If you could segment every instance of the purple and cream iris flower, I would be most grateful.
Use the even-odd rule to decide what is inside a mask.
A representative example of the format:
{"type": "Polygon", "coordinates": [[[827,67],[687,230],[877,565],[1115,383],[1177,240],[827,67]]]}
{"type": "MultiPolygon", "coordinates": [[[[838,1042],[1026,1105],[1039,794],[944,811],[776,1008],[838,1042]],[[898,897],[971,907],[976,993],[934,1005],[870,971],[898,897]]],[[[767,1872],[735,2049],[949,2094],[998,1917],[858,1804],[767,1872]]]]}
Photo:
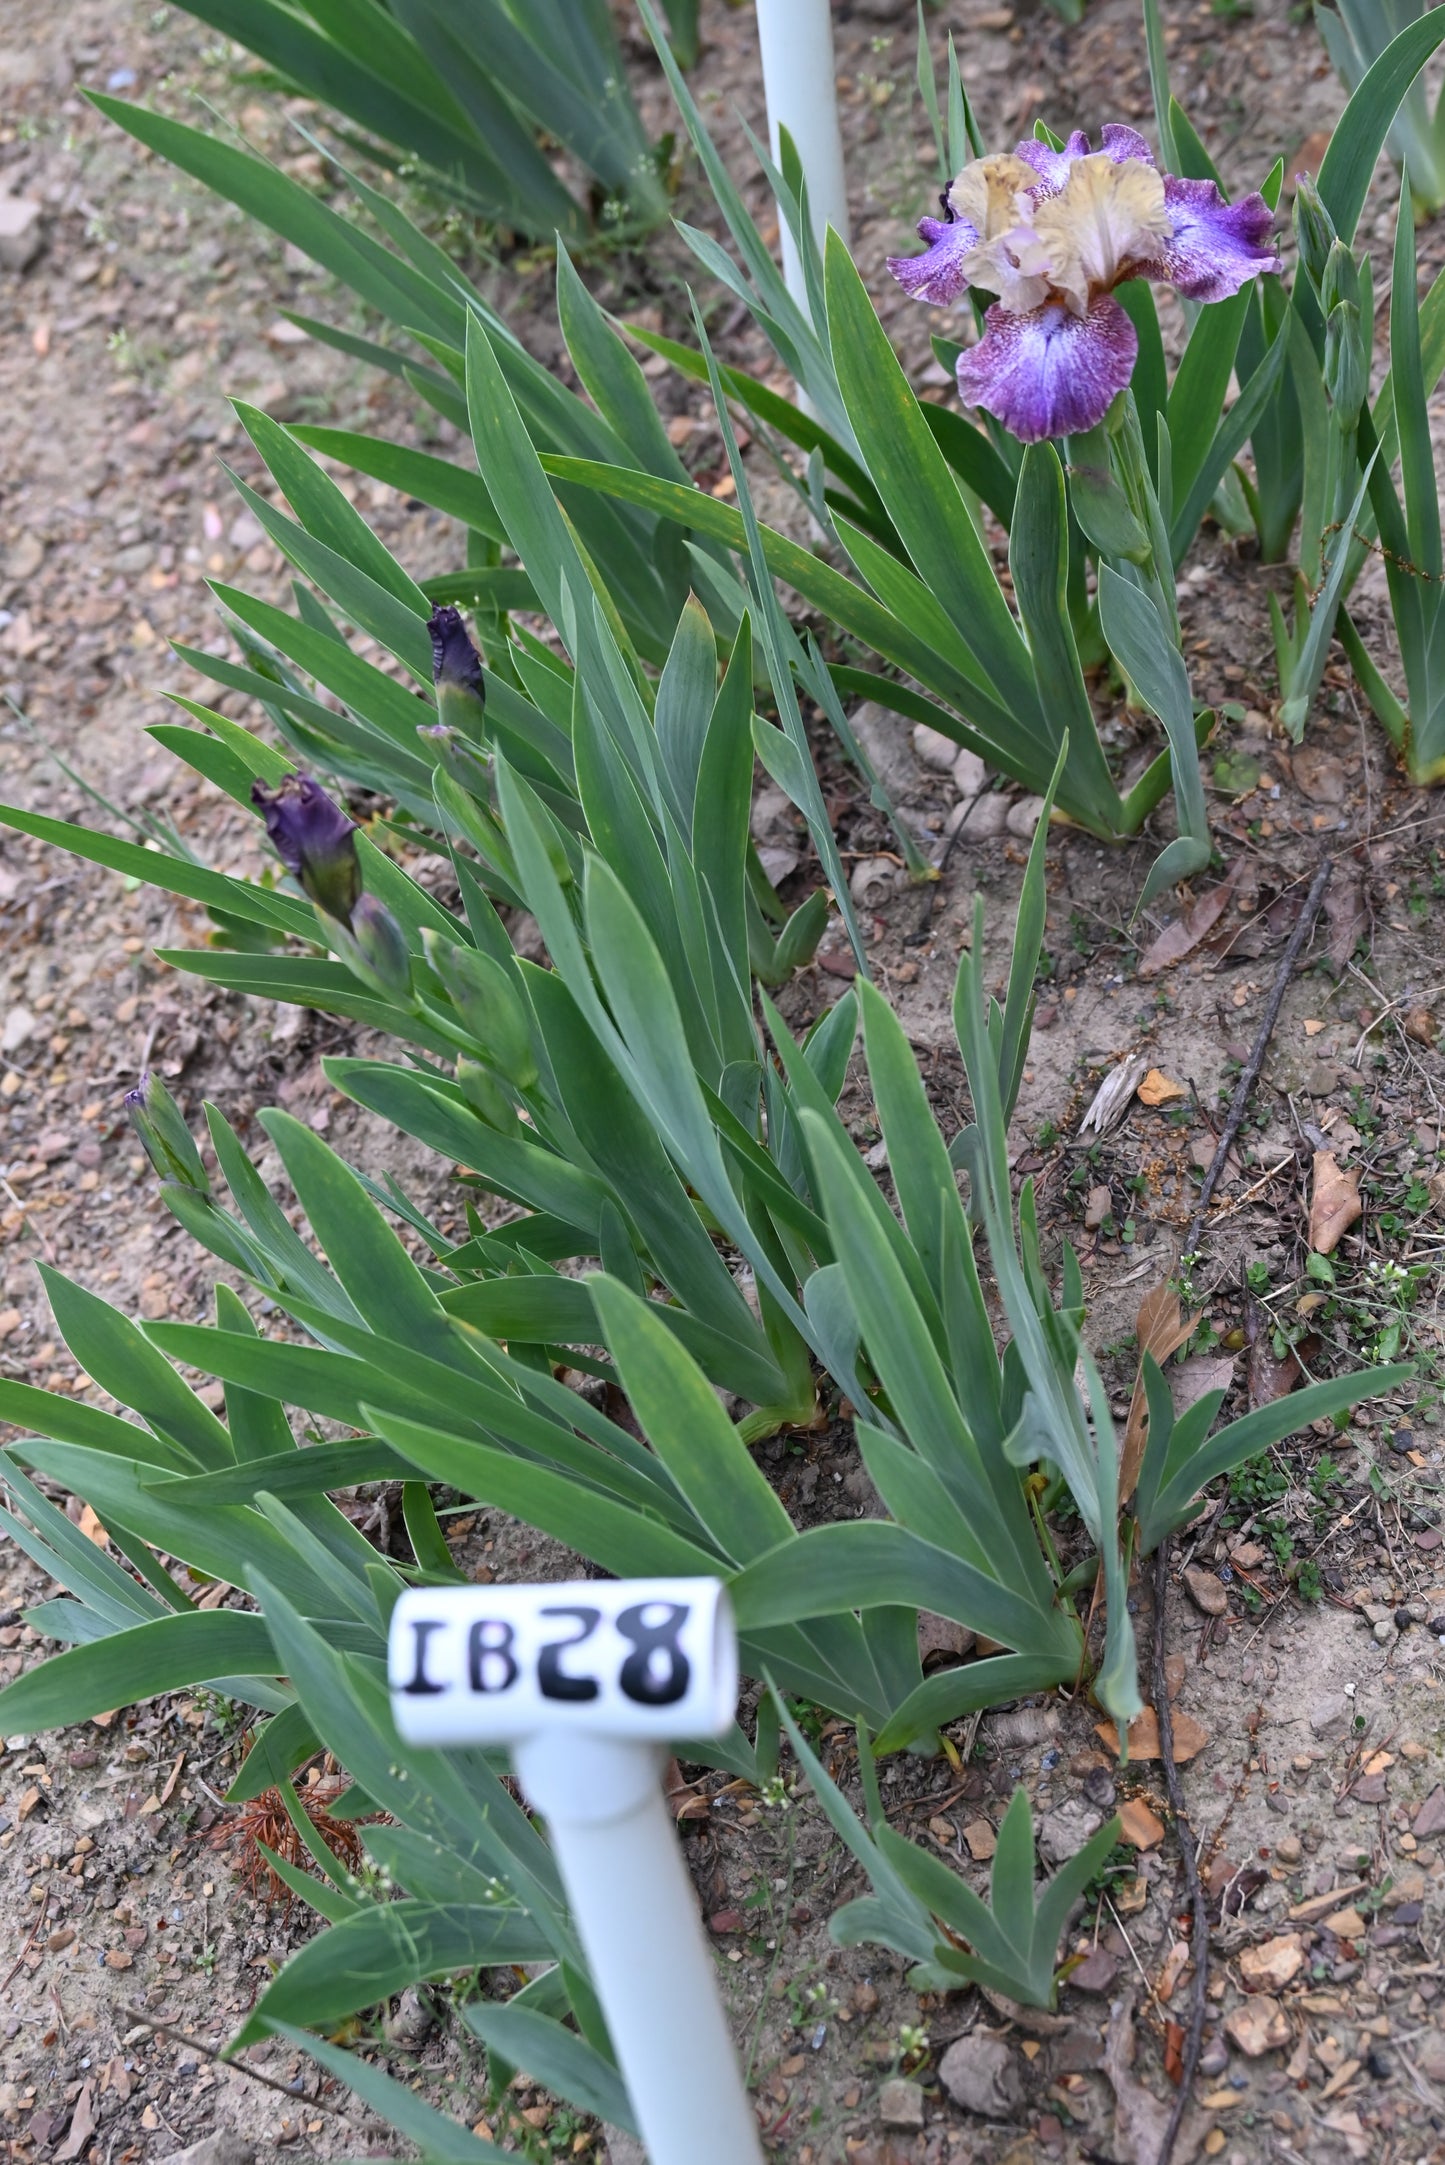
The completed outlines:
{"type": "Polygon", "coordinates": [[[993,295],[979,343],[959,356],[957,375],[963,399],[988,411],[1024,443],[1089,431],[1132,377],[1138,335],[1113,290],[1131,278],[1171,284],[1182,297],[1208,303],[1234,295],[1248,279],[1279,266],[1269,235],[1273,215],[1258,192],[1228,204],[1213,183],[1160,173],[1145,139],[1130,127],[1105,125],[1102,151],[1091,151],[1086,134],[1073,133],[1062,152],[1036,141],[971,162],[944,195],[945,219],[923,218],[917,230],[928,246],[922,255],[890,259],[889,268],[910,295],[939,306],[954,305],[971,286],[993,295]]]}

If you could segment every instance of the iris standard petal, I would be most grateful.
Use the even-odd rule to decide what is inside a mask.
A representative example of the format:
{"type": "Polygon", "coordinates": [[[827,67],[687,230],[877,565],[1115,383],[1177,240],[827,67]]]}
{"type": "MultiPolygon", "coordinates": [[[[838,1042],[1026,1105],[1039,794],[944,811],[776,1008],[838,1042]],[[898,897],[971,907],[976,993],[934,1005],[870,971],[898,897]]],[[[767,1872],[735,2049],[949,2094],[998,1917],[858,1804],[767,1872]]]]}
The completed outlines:
{"type": "Polygon", "coordinates": [[[1049,190],[1057,190],[1066,184],[1073,160],[1090,154],[1089,138],[1084,131],[1076,130],[1068,138],[1062,151],[1056,151],[1046,142],[1035,139],[1018,142],[1015,154],[1028,165],[1049,190]]]}
{"type": "Polygon", "coordinates": [[[1028,216],[1037,178],[1030,165],[1011,153],[998,153],[970,162],[951,183],[946,201],[954,216],[975,228],[981,242],[987,243],[1010,230],[1028,216]]]}
{"type": "Polygon", "coordinates": [[[1278,254],[1269,237],[1274,215],[1258,192],[1228,204],[1213,181],[1164,176],[1164,202],[1172,235],[1145,274],[1169,283],[1185,298],[1207,303],[1227,299],[1258,273],[1279,270],[1278,254]]]}
{"type": "Polygon", "coordinates": [[[918,234],[928,245],[924,253],[910,257],[888,257],[888,268],[909,296],[937,306],[952,306],[968,288],[969,281],[963,267],[965,257],[977,246],[980,237],[975,227],[960,217],[947,222],[924,216],[918,224],[918,234]]]}
{"type": "Polygon", "coordinates": [[[1152,265],[1166,246],[1172,229],[1161,176],[1153,166],[1134,159],[1118,163],[1102,152],[1073,160],[1065,187],[1041,201],[1034,215],[1034,229],[1048,253],[1052,285],[1069,298],[1076,312],[1083,316],[1095,295],[1109,291],[1143,265],[1152,265]]]}
{"type": "Polygon", "coordinates": [[[1146,139],[1136,130],[1124,124],[1108,123],[1102,129],[1102,152],[1117,164],[1132,159],[1153,166],[1155,162],[1153,153],[1146,139]]]}
{"type": "Polygon", "coordinates": [[[1137,335],[1127,315],[1113,297],[1101,294],[1081,317],[1061,302],[1051,302],[1020,316],[996,305],[988,310],[983,340],[958,358],[957,376],[963,400],[986,409],[1023,443],[1084,432],[1101,422],[1113,399],[1129,382],[1137,355],[1137,335]]]}

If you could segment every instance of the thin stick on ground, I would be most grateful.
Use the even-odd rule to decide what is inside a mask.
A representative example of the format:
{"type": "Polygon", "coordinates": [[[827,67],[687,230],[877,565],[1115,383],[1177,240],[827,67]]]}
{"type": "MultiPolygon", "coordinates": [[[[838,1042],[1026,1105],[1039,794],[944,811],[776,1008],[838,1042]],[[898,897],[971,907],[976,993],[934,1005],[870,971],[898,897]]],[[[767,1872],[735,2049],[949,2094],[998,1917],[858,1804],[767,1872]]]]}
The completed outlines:
{"type": "Polygon", "coordinates": [[[1161,1762],[1190,1905],[1194,1979],[1179,2084],[1155,2165],[1168,2165],[1190,2099],[1201,2050],[1206,2013],[1209,1960],[1209,1921],[1203,1888],[1199,1876],[1196,1844],[1173,1751],[1172,1718],[1167,1685],[1165,1620],[1168,1578],[1168,1539],[1156,1551],[1154,1580],[1153,1689],[1161,1762]]]}
{"type": "Polygon", "coordinates": [[[0,1993],[6,1991],[36,1940],[45,1922],[49,1906],[50,1890],[46,1887],[43,1894],[40,1912],[10,1969],[0,1983],[0,1993]]]}
{"type": "MultiPolygon", "coordinates": [[[[1163,1540],[1155,1556],[1152,1688],[1158,1731],[1161,1763],[1190,1905],[1194,1975],[1179,2083],[1155,2165],[1169,2165],[1190,2099],[1201,2049],[1206,2015],[1209,1965],[1209,1924],[1204,1892],[1199,1878],[1197,1848],[1173,1751],[1172,1720],[1166,1672],[1166,1615],[1169,1541],[1163,1540]]],[[[1239,1132],[1273,1034],[1286,991],[1326,892],[1332,867],[1327,856],[1319,864],[1281,961],[1248,1059],[1240,1075],[1183,1244],[1182,1266],[1195,1254],[1215,1186],[1239,1132]]]]}
{"type": "Polygon", "coordinates": [[[116,2011],[125,2018],[142,2025],[215,2061],[222,2061],[240,2073],[288,2098],[294,2105],[302,2105],[336,2117],[348,2125],[354,2125],[343,2110],[318,2096],[311,2097],[239,2060],[226,2060],[223,2047],[213,2046],[166,2021],[151,2016],[142,2010],[121,2004],[116,2011]]]}
{"type": "Polygon", "coordinates": [[[1206,1213],[1230,1149],[1236,1140],[1255,1085],[1259,1077],[1289,981],[1322,902],[1332,871],[1331,859],[1325,857],[1317,869],[1275,977],[1268,1001],[1247,1061],[1237,1081],[1228,1116],[1207,1169],[1183,1244],[1182,1260],[1195,1254],[1206,1213]]]}

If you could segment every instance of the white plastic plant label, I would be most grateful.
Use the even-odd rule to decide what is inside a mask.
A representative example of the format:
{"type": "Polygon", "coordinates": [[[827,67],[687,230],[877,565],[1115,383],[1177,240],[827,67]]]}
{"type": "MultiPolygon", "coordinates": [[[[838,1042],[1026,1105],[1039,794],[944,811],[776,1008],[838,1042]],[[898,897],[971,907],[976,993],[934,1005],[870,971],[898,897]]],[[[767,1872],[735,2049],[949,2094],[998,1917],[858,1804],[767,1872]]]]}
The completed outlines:
{"type": "Polygon", "coordinates": [[[389,1682],[397,1730],[409,1744],[428,1746],[509,1743],[551,1728],[654,1741],[723,1735],[734,1720],[738,1689],[736,1633],[725,1588],[714,1578],[671,1578],[406,1590],[394,1605],[389,1636],[389,1682]]]}

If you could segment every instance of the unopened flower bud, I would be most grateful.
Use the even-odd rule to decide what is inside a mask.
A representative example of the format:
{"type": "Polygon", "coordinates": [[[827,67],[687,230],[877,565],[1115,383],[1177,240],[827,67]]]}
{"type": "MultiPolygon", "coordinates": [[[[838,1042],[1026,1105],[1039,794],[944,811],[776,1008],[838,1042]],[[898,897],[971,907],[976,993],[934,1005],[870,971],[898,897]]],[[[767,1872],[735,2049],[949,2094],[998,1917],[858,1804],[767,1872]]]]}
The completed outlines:
{"type": "Polygon", "coordinates": [[[505,1135],[511,1135],[520,1125],[516,1109],[490,1069],[480,1062],[461,1055],[457,1062],[456,1073],[457,1081],[469,1105],[488,1126],[505,1135]]]}
{"type": "Polygon", "coordinates": [[[284,777],[274,790],[258,780],[252,784],[251,800],[262,813],[268,836],[285,866],[296,878],[309,899],[332,918],[347,924],[362,888],[355,842],[355,824],[310,776],[298,773],[284,777]]]}
{"type": "Polygon", "coordinates": [[[428,626],[432,642],[434,683],[440,720],[461,729],[474,740],[480,734],[485,695],[482,661],[466,630],[459,609],[444,605],[434,608],[428,626]]]}
{"type": "Polygon", "coordinates": [[[403,1004],[409,1003],[412,996],[411,962],[404,935],[392,912],[374,894],[362,893],[352,912],[350,926],[351,937],[371,979],[388,998],[403,1004]]]}
{"type": "Polygon", "coordinates": [[[527,1090],[537,1081],[539,1073],[527,1009],[507,969],[488,954],[448,941],[429,928],[422,934],[426,954],[484,1059],[519,1090],[527,1090]]]}
{"type": "Polygon", "coordinates": [[[124,1100],[129,1119],[159,1177],[208,1195],[211,1187],[197,1147],[177,1105],[157,1075],[147,1074],[124,1100]]]}
{"type": "Polygon", "coordinates": [[[1332,247],[1338,245],[1335,227],[1312,177],[1302,174],[1297,177],[1294,213],[1295,232],[1300,258],[1308,277],[1318,293],[1322,289],[1327,261],[1332,247]]]}
{"type": "Polygon", "coordinates": [[[1336,239],[1329,252],[1321,285],[1321,300],[1327,315],[1342,301],[1358,309],[1360,299],[1360,283],[1359,268],[1350,250],[1336,239]]]}
{"type": "Polygon", "coordinates": [[[452,726],[442,722],[420,726],[417,732],[423,755],[437,761],[448,775],[472,796],[485,802],[490,798],[492,782],[491,760],[478,750],[452,726]]]}
{"type": "Polygon", "coordinates": [[[1324,380],[1337,426],[1347,431],[1355,428],[1367,390],[1368,376],[1362,338],[1359,309],[1348,302],[1340,301],[1331,311],[1327,319],[1325,338],[1324,380]]]}

